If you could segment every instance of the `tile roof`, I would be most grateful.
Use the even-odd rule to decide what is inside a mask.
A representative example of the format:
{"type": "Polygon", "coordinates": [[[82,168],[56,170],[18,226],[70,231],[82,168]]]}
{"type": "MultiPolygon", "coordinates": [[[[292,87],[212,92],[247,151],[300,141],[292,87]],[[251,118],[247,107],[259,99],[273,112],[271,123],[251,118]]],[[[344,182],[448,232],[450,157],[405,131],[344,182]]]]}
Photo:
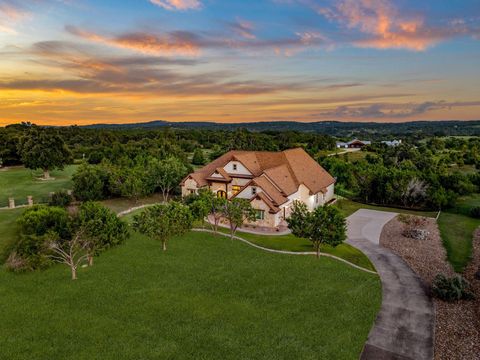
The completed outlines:
{"type": "Polygon", "coordinates": [[[247,151],[239,151],[233,150],[228,152],[207,165],[188,176],[196,181],[199,187],[207,186],[209,177],[217,170],[223,176],[235,177],[235,175],[221,172],[218,168],[222,170],[224,166],[234,159],[240,162],[252,173],[253,179],[267,194],[272,201],[277,205],[282,204],[287,197],[296,192],[302,183],[309,189],[311,194],[315,194],[319,192],[325,192],[327,187],[336,181],[333,177],[301,148],[296,148],[279,152],[247,151]]]}

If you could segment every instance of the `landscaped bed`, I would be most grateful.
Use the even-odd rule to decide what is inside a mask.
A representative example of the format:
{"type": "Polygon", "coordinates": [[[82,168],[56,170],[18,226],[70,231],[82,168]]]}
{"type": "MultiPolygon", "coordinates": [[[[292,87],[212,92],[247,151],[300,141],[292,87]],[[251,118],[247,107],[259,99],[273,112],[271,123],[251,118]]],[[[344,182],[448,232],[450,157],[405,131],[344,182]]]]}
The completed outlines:
{"type": "Polygon", "coordinates": [[[379,278],[331,259],[270,254],[229,239],[202,233],[189,233],[183,237],[172,239],[167,252],[163,252],[159,243],[135,233],[124,245],[104,253],[92,268],[80,269],[79,280],[71,282],[68,268],[57,265],[46,271],[17,275],[0,270],[0,314],[0,350],[5,359],[153,359],[164,358],[187,359],[275,359],[284,358],[307,359],[353,359],[358,358],[380,305],[381,295],[379,278]]]}
{"type": "MultiPolygon", "coordinates": [[[[468,359],[478,359],[480,352],[480,327],[478,305],[471,301],[461,301],[453,303],[448,303],[434,298],[436,311],[435,342],[435,359],[443,360],[468,359]]],[[[456,274],[447,260],[447,255],[442,243],[437,225],[434,219],[426,219],[426,224],[423,228],[429,232],[430,236],[424,240],[416,240],[408,238],[402,235],[403,225],[396,217],[384,226],[381,236],[380,244],[390,249],[403,258],[410,266],[424,281],[429,287],[438,273],[442,273],[450,277],[456,274]]],[[[469,273],[465,273],[466,278],[476,285],[477,301],[480,297],[480,287],[477,280],[473,278],[473,266],[469,273]]],[[[476,264],[480,263],[480,245],[477,244],[476,257],[476,264]]]]}

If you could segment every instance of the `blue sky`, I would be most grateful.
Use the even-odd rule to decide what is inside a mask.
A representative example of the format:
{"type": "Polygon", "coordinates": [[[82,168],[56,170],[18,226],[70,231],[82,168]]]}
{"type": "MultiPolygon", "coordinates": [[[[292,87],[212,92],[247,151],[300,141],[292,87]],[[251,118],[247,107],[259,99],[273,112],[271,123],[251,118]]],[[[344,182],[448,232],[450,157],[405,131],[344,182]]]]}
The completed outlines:
{"type": "Polygon", "coordinates": [[[259,0],[255,1],[183,0],[94,1],[88,0],[0,0],[0,125],[21,121],[49,124],[82,124],[98,122],[132,122],[162,119],[173,121],[217,121],[221,122],[289,120],[304,121],[338,120],[343,121],[395,121],[456,119],[463,120],[480,119],[480,2],[476,0],[449,1],[439,0],[259,0]]]}

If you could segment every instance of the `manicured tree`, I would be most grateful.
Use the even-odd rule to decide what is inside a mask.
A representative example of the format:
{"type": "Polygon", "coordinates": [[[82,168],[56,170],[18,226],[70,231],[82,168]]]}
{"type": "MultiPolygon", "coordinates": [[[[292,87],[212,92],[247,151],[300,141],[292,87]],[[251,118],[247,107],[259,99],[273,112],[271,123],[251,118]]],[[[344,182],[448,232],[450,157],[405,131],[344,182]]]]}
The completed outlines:
{"type": "Polygon", "coordinates": [[[287,220],[289,227],[294,235],[303,238],[307,238],[312,242],[318,259],[320,253],[321,245],[326,244],[336,246],[342,243],[346,238],[346,221],[340,210],[333,206],[326,205],[316,208],[313,212],[309,212],[305,204],[301,202],[295,202],[290,216],[287,220]]]}
{"type": "Polygon", "coordinates": [[[72,178],[73,182],[73,191],[74,195],[78,200],[85,201],[100,200],[105,198],[105,187],[106,175],[99,166],[83,164],[77,169],[72,178]]]}
{"type": "Polygon", "coordinates": [[[169,195],[172,190],[179,185],[183,177],[187,174],[188,170],[181,160],[175,157],[170,157],[164,160],[160,160],[153,164],[152,165],[150,170],[151,172],[150,176],[154,179],[154,187],[159,188],[162,193],[164,200],[168,202],[169,195]]]}
{"type": "Polygon", "coordinates": [[[107,249],[118,245],[122,243],[127,239],[129,234],[127,224],[123,221],[112,211],[99,203],[93,202],[87,202],[81,205],[77,217],[77,226],[84,229],[84,240],[86,244],[85,249],[87,253],[89,267],[93,265],[93,258],[107,249]]]}
{"type": "Polygon", "coordinates": [[[216,235],[218,232],[218,226],[220,222],[223,217],[223,210],[225,205],[228,201],[229,200],[219,197],[215,196],[212,192],[212,196],[208,199],[209,204],[209,208],[208,215],[212,217],[213,221],[213,223],[210,222],[213,230],[216,235]]]}
{"type": "Polygon", "coordinates": [[[210,190],[199,190],[199,194],[185,199],[186,202],[190,208],[193,216],[195,220],[200,220],[202,224],[202,228],[204,228],[205,218],[209,215],[210,211],[210,206],[212,199],[214,195],[210,190]]]}
{"type": "Polygon", "coordinates": [[[204,165],[205,163],[205,159],[203,151],[199,148],[196,148],[193,155],[192,162],[193,165],[204,165]]]}
{"type": "Polygon", "coordinates": [[[242,226],[245,221],[256,221],[256,210],[252,206],[250,202],[246,199],[234,198],[233,200],[225,202],[222,209],[223,217],[229,222],[230,232],[230,236],[232,240],[238,228],[242,226]]]}
{"type": "Polygon", "coordinates": [[[157,205],[147,208],[139,214],[134,217],[133,227],[137,231],[152,238],[161,242],[163,250],[167,251],[167,243],[170,238],[182,235],[191,229],[193,220],[191,212],[188,206],[176,202],[172,202],[167,204],[157,205]]]}
{"type": "Polygon", "coordinates": [[[86,247],[88,243],[84,237],[84,229],[79,229],[71,239],[61,239],[56,233],[52,233],[50,241],[48,243],[48,247],[52,254],[48,256],[54,261],[65,265],[69,267],[71,271],[72,280],[77,280],[77,268],[87,257],[86,247]]]}
{"type": "Polygon", "coordinates": [[[55,169],[63,169],[63,167],[71,161],[71,154],[61,136],[49,130],[33,128],[25,133],[25,135],[20,139],[19,150],[23,164],[30,169],[42,169],[44,174],[44,179],[49,179],[50,177],[49,171],[55,169]]]}

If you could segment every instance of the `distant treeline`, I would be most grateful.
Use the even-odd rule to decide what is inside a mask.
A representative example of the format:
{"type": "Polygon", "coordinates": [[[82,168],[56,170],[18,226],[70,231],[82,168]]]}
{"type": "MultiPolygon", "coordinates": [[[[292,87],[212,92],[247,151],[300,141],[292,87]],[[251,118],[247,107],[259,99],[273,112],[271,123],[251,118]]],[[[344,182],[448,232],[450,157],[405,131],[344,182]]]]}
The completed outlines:
{"type": "Polygon", "coordinates": [[[184,122],[176,123],[164,121],[155,121],[143,123],[127,124],[102,124],[85,126],[87,128],[102,129],[156,129],[168,127],[179,129],[227,130],[232,131],[243,129],[256,132],[264,132],[268,131],[279,132],[289,131],[308,132],[312,132],[340,137],[365,137],[377,139],[387,136],[414,136],[418,138],[428,136],[457,136],[480,135],[480,120],[478,121],[419,121],[399,123],[351,122],[326,121],[309,123],[293,122],[270,122],[240,123],[232,124],[201,122],[184,122]]]}

